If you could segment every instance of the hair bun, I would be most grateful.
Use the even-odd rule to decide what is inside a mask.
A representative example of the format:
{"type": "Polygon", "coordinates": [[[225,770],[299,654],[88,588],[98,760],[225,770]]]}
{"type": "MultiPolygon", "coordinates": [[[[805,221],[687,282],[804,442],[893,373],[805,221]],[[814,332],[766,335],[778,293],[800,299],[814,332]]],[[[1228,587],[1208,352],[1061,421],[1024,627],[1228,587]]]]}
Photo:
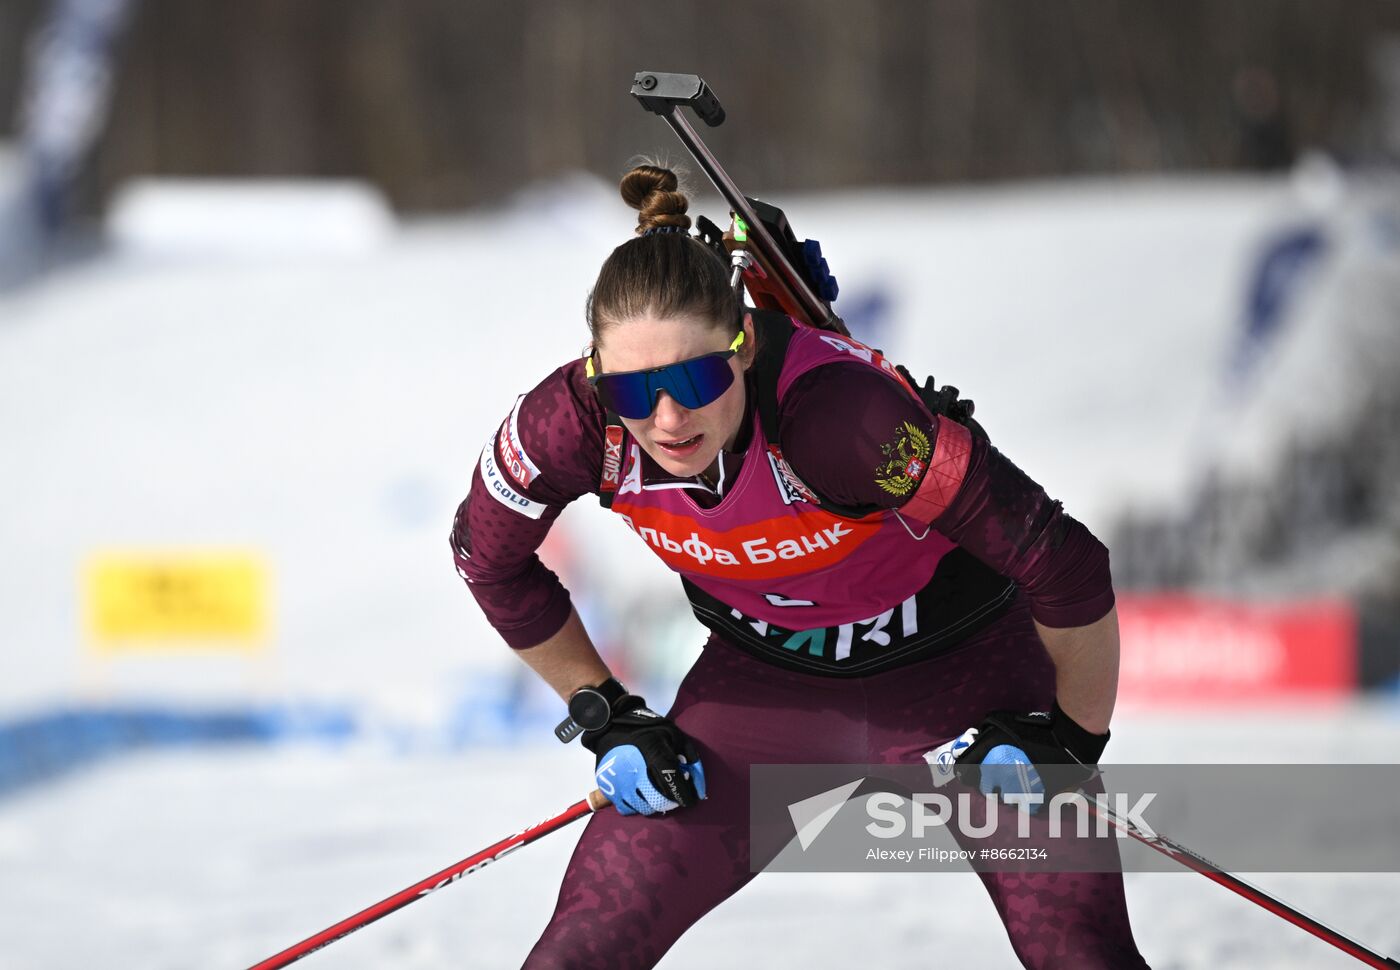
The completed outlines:
{"type": "Polygon", "coordinates": [[[620,189],[622,197],[629,206],[639,210],[637,233],[641,234],[652,228],[672,227],[683,230],[690,229],[692,219],[687,215],[688,197],[678,190],[679,182],[674,172],[669,169],[644,163],[632,169],[621,180],[620,189]]]}

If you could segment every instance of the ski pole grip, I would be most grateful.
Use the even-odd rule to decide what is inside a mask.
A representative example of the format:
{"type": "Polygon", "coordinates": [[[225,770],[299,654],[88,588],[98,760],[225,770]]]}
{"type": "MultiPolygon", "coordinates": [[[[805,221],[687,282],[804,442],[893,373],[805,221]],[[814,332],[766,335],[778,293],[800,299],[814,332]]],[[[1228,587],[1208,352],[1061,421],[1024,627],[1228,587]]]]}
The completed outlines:
{"type": "Polygon", "coordinates": [[[677,105],[689,106],[708,126],[714,127],[722,124],[725,119],[725,112],[721,104],[702,78],[694,75],[641,71],[635,75],[631,93],[645,109],[662,116],[670,115],[677,105]]]}
{"type": "Polygon", "coordinates": [[[587,795],[588,804],[592,811],[597,812],[612,805],[610,801],[599,789],[595,789],[587,795]]]}

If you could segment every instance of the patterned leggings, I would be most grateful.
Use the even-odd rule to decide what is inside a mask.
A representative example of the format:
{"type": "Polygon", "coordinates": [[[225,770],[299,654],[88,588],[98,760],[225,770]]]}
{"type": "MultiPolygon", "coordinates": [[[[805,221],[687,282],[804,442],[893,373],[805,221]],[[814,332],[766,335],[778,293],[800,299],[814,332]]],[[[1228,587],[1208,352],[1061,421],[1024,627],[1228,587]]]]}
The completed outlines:
{"type": "MultiPolygon", "coordinates": [[[[530,968],[651,968],[691,924],[749,882],[749,766],[768,763],[922,763],[921,754],[974,724],[993,709],[1047,710],[1053,695],[1054,670],[1023,601],[998,622],[974,636],[954,654],[863,678],[839,679],[791,672],[760,662],[714,639],[683,680],[670,716],[696,741],[706,770],[709,798],[697,806],[656,819],[602,812],[591,818],[567,869],[553,917],[524,965],[530,968]]],[[[980,874],[1022,964],[1032,968],[1146,968],[1133,940],[1119,873],[980,874]]]]}

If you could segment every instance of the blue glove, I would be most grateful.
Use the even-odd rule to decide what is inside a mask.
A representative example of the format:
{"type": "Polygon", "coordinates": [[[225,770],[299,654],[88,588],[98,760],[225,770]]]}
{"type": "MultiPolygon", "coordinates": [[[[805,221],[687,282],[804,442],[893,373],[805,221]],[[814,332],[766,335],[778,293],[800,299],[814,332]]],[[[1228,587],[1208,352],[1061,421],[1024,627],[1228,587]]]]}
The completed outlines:
{"type": "Polygon", "coordinates": [[[672,721],[648,709],[641,697],[629,695],[618,703],[608,724],[599,730],[584,732],[582,743],[598,756],[595,772],[595,783],[623,815],[639,814],[647,816],[689,806],[707,796],[703,767],[693,743],[672,721]]]}
{"type": "Polygon", "coordinates": [[[1051,712],[1021,713],[1000,710],[987,715],[982,724],[924,756],[933,768],[937,785],[953,773],[965,784],[977,786],[983,794],[998,794],[1004,802],[1022,805],[1032,814],[1055,794],[1076,789],[1093,776],[1111,734],[1092,735],[1054,704],[1051,712]]]}

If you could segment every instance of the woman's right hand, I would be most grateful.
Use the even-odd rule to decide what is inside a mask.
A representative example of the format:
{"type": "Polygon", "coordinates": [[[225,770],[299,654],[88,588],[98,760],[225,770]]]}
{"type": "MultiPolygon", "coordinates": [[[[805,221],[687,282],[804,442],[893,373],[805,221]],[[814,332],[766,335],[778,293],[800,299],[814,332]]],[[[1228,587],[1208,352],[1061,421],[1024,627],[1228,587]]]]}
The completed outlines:
{"type": "Polygon", "coordinates": [[[694,744],[671,720],[650,710],[641,697],[630,695],[618,702],[608,726],[582,734],[582,744],[597,755],[595,782],[622,815],[651,815],[689,806],[707,797],[703,768],[694,744]]]}

